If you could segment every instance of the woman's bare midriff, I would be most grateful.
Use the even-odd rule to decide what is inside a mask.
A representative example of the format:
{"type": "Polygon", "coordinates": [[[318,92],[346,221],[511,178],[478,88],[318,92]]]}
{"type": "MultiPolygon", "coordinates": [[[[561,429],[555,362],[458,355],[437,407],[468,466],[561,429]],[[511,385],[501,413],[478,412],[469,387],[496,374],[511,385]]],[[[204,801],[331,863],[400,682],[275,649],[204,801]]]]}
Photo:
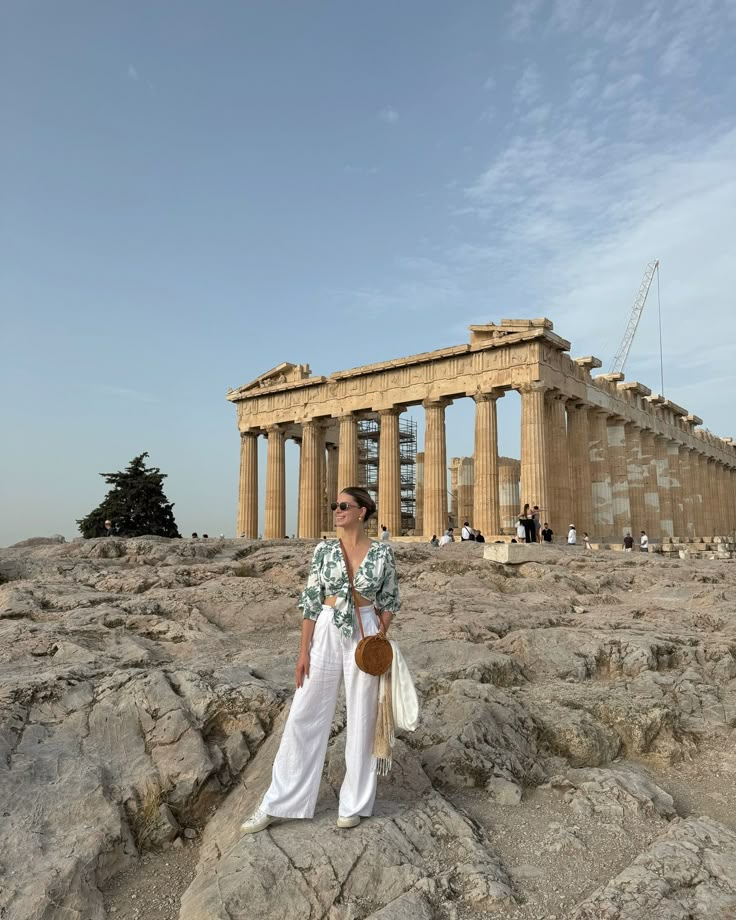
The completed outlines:
{"type": "MultiPolygon", "coordinates": [[[[362,607],[367,606],[372,606],[373,602],[369,599],[367,599],[360,595],[357,595],[358,604],[362,607]]],[[[335,606],[337,598],[334,596],[329,596],[324,599],[324,604],[331,607],[335,606]]]]}

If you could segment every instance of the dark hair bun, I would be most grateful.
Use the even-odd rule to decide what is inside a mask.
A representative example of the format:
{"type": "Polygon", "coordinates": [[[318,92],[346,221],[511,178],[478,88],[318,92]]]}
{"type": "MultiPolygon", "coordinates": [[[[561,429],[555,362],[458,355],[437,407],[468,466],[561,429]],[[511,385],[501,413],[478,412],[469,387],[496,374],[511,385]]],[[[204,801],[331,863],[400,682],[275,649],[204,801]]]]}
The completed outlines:
{"type": "Polygon", "coordinates": [[[366,512],[364,518],[366,523],[376,511],[376,504],[368,491],[361,487],[352,486],[340,490],[340,492],[351,496],[361,508],[365,508],[366,512]]]}

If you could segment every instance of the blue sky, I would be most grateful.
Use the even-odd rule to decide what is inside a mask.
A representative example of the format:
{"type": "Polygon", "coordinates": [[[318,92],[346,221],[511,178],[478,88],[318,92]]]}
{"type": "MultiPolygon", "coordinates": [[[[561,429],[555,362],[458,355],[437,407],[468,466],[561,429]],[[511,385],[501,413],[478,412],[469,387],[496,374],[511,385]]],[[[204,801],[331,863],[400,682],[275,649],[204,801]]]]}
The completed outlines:
{"type": "MultiPolygon", "coordinates": [[[[6,2],[0,11],[0,310],[2,318],[0,544],[52,531],[75,537],[75,521],[102,500],[106,486],[96,473],[119,469],[143,449],[169,476],[166,488],[182,532],[234,533],[239,449],[234,408],[224,394],[286,359],[323,373],[467,341],[468,324],[546,314],[578,355],[594,353],[608,363],[617,349],[646,264],[660,258],[666,393],[722,436],[736,435],[732,412],[736,350],[736,85],[734,0],[518,0],[506,2],[243,3],[37,2],[6,2]]],[[[656,297],[650,297],[626,370],[627,377],[660,388],[656,297]]],[[[448,409],[448,456],[472,453],[472,406],[463,402],[448,409]]],[[[508,396],[500,406],[502,452],[518,456],[518,403],[508,396]]]]}

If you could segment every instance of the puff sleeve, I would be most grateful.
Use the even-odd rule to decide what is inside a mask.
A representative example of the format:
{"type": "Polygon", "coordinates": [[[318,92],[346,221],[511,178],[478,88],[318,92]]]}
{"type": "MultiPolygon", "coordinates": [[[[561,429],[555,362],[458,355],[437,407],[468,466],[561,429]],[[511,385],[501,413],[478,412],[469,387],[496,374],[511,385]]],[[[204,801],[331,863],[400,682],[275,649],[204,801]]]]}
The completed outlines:
{"type": "Polygon", "coordinates": [[[384,563],[383,579],[376,592],[375,605],[378,610],[386,610],[396,615],[400,608],[401,604],[399,592],[398,578],[393,550],[387,545],[383,543],[384,563]]]}
{"type": "Polygon", "coordinates": [[[323,598],[323,592],[321,574],[322,564],[326,548],[326,542],[320,542],[315,549],[310,567],[307,584],[299,599],[298,606],[303,612],[303,618],[316,620],[322,610],[323,598]]]}

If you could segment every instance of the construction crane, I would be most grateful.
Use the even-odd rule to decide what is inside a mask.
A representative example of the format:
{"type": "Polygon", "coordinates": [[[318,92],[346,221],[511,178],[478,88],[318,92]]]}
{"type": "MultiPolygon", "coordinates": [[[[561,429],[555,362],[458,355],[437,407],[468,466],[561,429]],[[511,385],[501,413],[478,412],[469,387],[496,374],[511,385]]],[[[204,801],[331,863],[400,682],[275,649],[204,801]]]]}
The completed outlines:
{"type": "Polygon", "coordinates": [[[628,324],[623,338],[611,365],[610,373],[622,373],[640,320],[653,278],[659,267],[659,260],[655,259],[647,265],[636,300],[632,309],[628,324]]]}

